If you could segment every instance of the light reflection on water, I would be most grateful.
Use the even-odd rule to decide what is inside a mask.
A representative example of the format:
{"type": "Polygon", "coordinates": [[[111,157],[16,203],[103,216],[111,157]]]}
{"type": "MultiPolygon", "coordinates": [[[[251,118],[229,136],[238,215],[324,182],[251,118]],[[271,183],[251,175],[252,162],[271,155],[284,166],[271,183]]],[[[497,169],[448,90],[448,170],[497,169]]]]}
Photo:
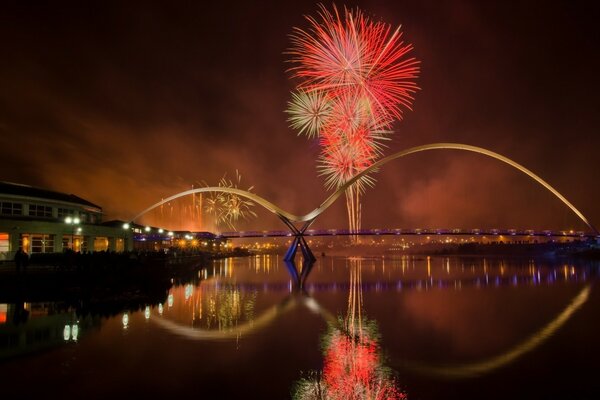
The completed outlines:
{"type": "MultiPolygon", "coordinates": [[[[157,359],[164,352],[189,363],[184,355],[173,354],[174,349],[202,349],[202,361],[218,371],[225,358],[227,366],[221,373],[254,374],[254,369],[280,377],[273,387],[254,386],[246,393],[273,393],[272,398],[291,397],[308,398],[306,390],[315,389],[334,398],[350,396],[344,390],[353,387],[356,393],[386,393],[387,398],[437,398],[438,392],[431,387],[442,387],[465,398],[498,379],[503,381],[513,379],[523,370],[523,361],[538,366],[548,376],[548,367],[541,368],[550,355],[566,356],[560,351],[566,340],[578,352],[583,343],[572,343],[582,325],[592,332],[599,332],[594,311],[598,304],[594,288],[598,270],[598,263],[492,258],[405,257],[321,258],[315,263],[301,288],[295,285],[284,262],[272,255],[247,258],[219,260],[199,271],[191,282],[171,287],[161,300],[123,311],[109,319],[90,315],[81,320],[76,307],[49,306],[45,313],[23,315],[23,311],[39,308],[38,304],[28,303],[20,309],[14,304],[0,304],[0,356],[8,360],[0,364],[0,373],[7,372],[18,354],[35,354],[18,359],[22,367],[51,357],[61,360],[65,344],[89,357],[79,360],[85,370],[90,357],[104,360],[93,346],[114,348],[146,346],[146,342],[161,338],[164,347],[157,351],[157,359]],[[46,334],[36,334],[48,345],[25,351],[41,325],[52,326],[46,334]],[[272,348],[283,338],[289,341],[287,361],[282,361],[272,348]],[[451,382],[448,378],[464,380],[472,389],[451,382]],[[245,352],[260,354],[260,359],[244,356],[245,352]],[[220,342],[218,354],[209,348],[220,342]],[[117,335],[117,327],[127,336],[117,335]]],[[[556,375],[572,374],[574,379],[588,366],[558,367],[556,375]]],[[[206,380],[205,385],[235,392],[235,388],[222,388],[215,377],[206,380]]],[[[584,393],[596,393],[594,384],[582,388],[584,393]]],[[[156,381],[152,389],[159,392],[163,387],[156,381]]],[[[555,361],[553,366],[568,363],[568,359],[555,361]]],[[[161,373],[172,374],[167,366],[161,373]]]]}

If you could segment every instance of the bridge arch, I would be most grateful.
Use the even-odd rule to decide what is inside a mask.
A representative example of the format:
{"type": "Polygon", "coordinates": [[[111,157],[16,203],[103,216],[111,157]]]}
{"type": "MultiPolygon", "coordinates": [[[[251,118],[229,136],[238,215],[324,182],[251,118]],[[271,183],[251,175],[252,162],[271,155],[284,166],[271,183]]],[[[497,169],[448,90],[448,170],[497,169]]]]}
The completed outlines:
{"type": "Polygon", "coordinates": [[[318,313],[326,321],[333,324],[337,323],[337,318],[332,314],[317,303],[316,300],[303,293],[297,293],[287,297],[280,303],[273,306],[266,310],[257,318],[230,329],[222,331],[205,329],[199,329],[179,324],[164,318],[153,318],[151,321],[159,325],[173,334],[192,340],[229,340],[239,338],[243,336],[253,334],[267,327],[277,318],[291,311],[300,305],[303,305],[313,312],[318,313]]]}
{"type": "Polygon", "coordinates": [[[278,216],[289,227],[293,227],[292,222],[305,222],[309,224],[328,208],[353,184],[364,176],[392,161],[408,155],[431,150],[457,150],[478,153],[495,159],[505,163],[525,174],[549,191],[563,203],[596,234],[600,234],[582,213],[557,190],[540,177],[520,164],[498,153],[480,147],[457,143],[433,143],[414,147],[397,152],[378,161],[349,180],[328,197],[321,205],[305,215],[294,215],[282,209],[273,203],[253,193],[236,188],[216,187],[207,187],[188,190],[178,193],[152,205],[141,212],[132,219],[133,221],[159,206],[168,202],[191,194],[209,192],[218,192],[234,194],[251,200],[278,216]]]}
{"type": "Polygon", "coordinates": [[[450,149],[472,152],[480,154],[496,159],[509,165],[523,173],[538,183],[553,194],[575,213],[594,233],[598,234],[598,231],[579,210],[551,185],[530,170],[518,163],[500,154],[480,147],[457,143],[434,143],[425,145],[413,147],[393,154],[378,161],[352,178],[331,195],[316,209],[303,217],[307,220],[315,218],[337,200],[347,188],[365,175],[396,159],[412,154],[426,151],[450,149]]]}
{"type": "Polygon", "coordinates": [[[563,327],[566,323],[588,300],[591,292],[592,285],[588,284],[579,291],[579,292],[563,310],[553,319],[534,333],[519,343],[499,354],[482,360],[464,364],[437,366],[403,360],[400,367],[431,376],[435,376],[453,379],[469,378],[475,375],[482,375],[507,365],[515,360],[537,348],[563,327]]]}

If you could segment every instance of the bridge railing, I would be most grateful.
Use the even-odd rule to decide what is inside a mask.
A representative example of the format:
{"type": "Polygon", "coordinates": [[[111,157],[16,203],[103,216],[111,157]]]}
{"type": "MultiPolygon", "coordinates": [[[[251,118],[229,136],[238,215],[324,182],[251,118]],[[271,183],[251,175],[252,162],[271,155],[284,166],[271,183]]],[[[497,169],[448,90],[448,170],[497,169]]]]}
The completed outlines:
{"type": "MultiPolygon", "coordinates": [[[[356,231],[352,231],[348,229],[310,229],[305,232],[305,236],[347,236],[352,235],[367,236],[390,235],[414,235],[437,236],[445,235],[448,236],[456,235],[469,236],[519,236],[542,237],[549,237],[596,238],[596,234],[582,231],[563,230],[559,231],[526,229],[500,229],[496,228],[486,229],[475,228],[471,229],[455,228],[412,228],[414,229],[387,228],[379,229],[375,228],[373,229],[363,229],[356,231]]],[[[271,237],[291,237],[295,234],[288,230],[274,230],[270,231],[264,230],[262,231],[247,231],[225,232],[221,233],[218,237],[227,238],[248,238],[271,237]]]]}

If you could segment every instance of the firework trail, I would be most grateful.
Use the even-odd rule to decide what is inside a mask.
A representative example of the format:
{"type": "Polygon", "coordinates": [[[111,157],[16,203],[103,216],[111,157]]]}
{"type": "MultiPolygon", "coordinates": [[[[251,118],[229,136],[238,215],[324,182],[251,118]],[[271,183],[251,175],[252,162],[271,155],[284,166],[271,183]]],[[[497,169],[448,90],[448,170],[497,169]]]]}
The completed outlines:
{"type": "MultiPolygon", "coordinates": [[[[216,228],[222,225],[226,225],[236,231],[236,223],[241,219],[245,219],[257,216],[251,208],[255,205],[252,201],[243,198],[235,194],[219,192],[211,192],[205,202],[204,210],[214,218],[216,228]]],[[[241,175],[236,169],[235,180],[228,179],[226,174],[219,180],[218,187],[227,188],[238,188],[241,184],[241,175]]],[[[245,190],[252,191],[253,185],[245,190]]],[[[208,187],[209,185],[205,183],[204,186],[208,187]]]]}
{"type": "MultiPolygon", "coordinates": [[[[414,93],[419,89],[415,82],[419,72],[419,61],[408,56],[413,46],[402,42],[400,29],[392,30],[388,23],[373,21],[358,9],[352,10],[345,8],[342,15],[334,5],[332,13],[321,5],[318,14],[319,18],[307,17],[310,27],[308,31],[296,27],[292,36],[292,46],[289,52],[293,66],[289,71],[300,81],[286,110],[291,127],[310,138],[317,138],[322,149],[318,162],[318,172],[325,177],[325,186],[329,189],[338,187],[371,165],[383,154],[384,142],[390,138],[392,122],[402,119],[404,109],[410,109],[414,93]]],[[[374,177],[366,176],[347,190],[346,195],[350,229],[354,231],[360,229],[361,211],[360,197],[367,187],[374,185],[374,177]]]]}

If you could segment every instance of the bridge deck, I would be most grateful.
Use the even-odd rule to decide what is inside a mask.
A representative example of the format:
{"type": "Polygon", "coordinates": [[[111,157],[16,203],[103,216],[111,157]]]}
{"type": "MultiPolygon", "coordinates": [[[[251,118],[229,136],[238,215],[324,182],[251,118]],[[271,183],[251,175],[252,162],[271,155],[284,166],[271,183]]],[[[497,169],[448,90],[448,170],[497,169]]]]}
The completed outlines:
{"type": "MultiPolygon", "coordinates": [[[[582,231],[557,231],[545,230],[541,231],[529,230],[505,229],[363,229],[355,232],[345,229],[314,229],[305,231],[305,236],[313,236],[317,237],[330,236],[348,236],[352,235],[365,236],[401,236],[405,235],[446,236],[514,236],[539,237],[558,237],[581,238],[597,238],[596,234],[582,231]]],[[[277,231],[249,231],[227,232],[222,233],[217,237],[228,238],[248,238],[271,237],[293,237],[293,232],[285,230],[277,231]]]]}

